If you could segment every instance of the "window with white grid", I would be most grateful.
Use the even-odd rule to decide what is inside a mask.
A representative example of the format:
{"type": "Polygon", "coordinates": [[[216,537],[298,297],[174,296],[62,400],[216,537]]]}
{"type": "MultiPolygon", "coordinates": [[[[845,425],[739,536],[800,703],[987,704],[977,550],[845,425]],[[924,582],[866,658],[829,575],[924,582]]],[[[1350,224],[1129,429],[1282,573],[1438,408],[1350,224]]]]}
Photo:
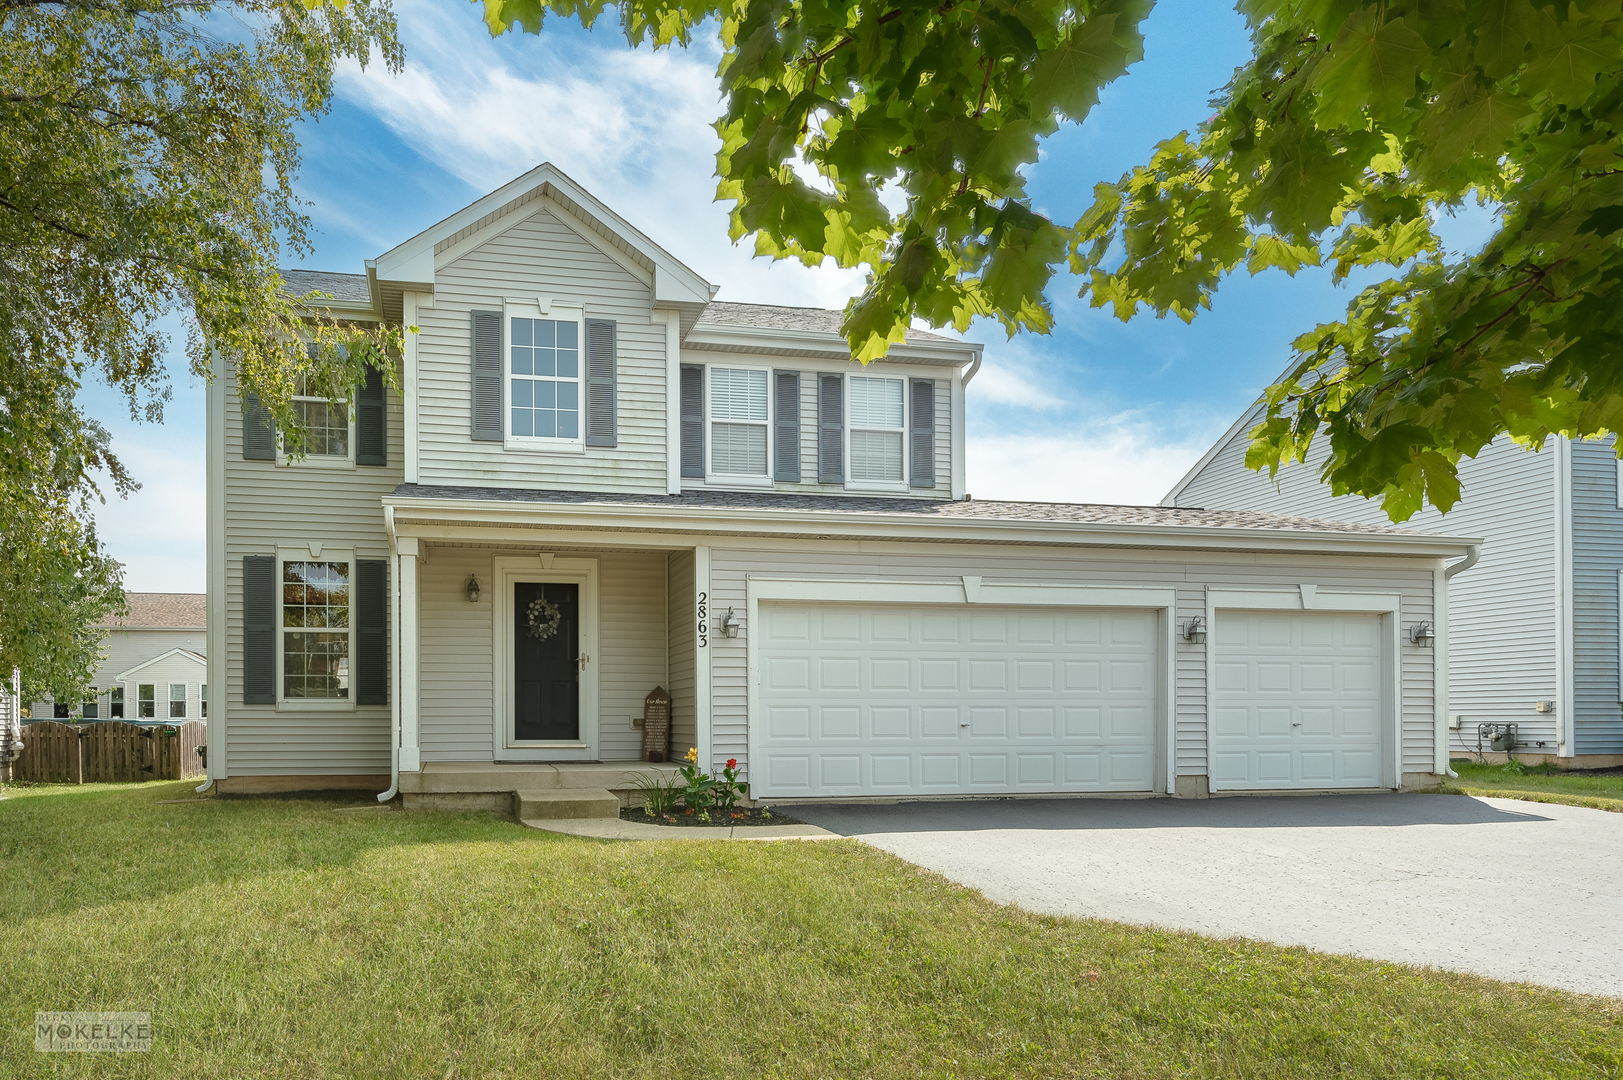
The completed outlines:
{"type": "Polygon", "coordinates": [[[850,376],[849,381],[849,427],[850,481],[858,483],[901,483],[904,476],[904,380],[866,376],[850,376]]]}
{"type": "Polygon", "coordinates": [[[769,371],[762,369],[711,367],[710,372],[709,414],[710,418],[710,473],[722,476],[737,476],[765,479],[769,476],[768,439],[769,404],[768,395],[769,371]]]}

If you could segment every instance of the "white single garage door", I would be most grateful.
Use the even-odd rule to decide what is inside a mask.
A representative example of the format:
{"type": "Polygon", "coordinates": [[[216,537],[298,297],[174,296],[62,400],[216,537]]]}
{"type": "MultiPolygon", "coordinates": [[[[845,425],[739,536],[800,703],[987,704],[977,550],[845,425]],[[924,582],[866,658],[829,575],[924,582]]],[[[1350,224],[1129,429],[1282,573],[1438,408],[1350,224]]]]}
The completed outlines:
{"type": "Polygon", "coordinates": [[[1379,615],[1333,613],[1265,613],[1222,610],[1215,615],[1214,741],[1211,769],[1212,787],[1235,789],[1346,788],[1382,786],[1382,656],[1379,615]]]}
{"type": "Polygon", "coordinates": [[[768,797],[909,795],[1151,790],[1153,778],[1157,617],[1153,612],[935,605],[762,602],[752,643],[757,655],[758,708],[751,775],[755,794],[768,797]]]}

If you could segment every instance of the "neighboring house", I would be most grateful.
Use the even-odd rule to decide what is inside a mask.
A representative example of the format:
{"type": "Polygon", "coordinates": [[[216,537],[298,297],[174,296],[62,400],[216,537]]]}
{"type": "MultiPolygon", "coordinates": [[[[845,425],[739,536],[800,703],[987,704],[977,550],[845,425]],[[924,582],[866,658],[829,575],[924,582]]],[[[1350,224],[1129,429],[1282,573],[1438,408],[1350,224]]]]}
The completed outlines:
{"type": "Polygon", "coordinates": [[[128,612],[125,617],[102,625],[104,657],[82,701],[71,703],[45,701],[34,704],[33,719],[122,720],[149,722],[207,718],[206,624],[206,593],[126,593],[128,612]]]}
{"type": "MultiPolygon", "coordinates": [[[[1446,516],[1429,507],[1398,528],[1485,536],[1479,563],[1454,578],[1448,595],[1448,665],[1452,753],[1477,752],[1481,724],[1516,725],[1516,753],[1526,761],[1554,761],[1573,768],[1623,765],[1623,710],[1620,706],[1620,584],[1623,580],[1623,487],[1612,441],[1554,439],[1540,452],[1528,452],[1503,436],[1458,466],[1464,497],[1446,516]]],[[[1275,480],[1243,467],[1250,429],[1259,421],[1262,406],[1250,408],[1163,500],[1163,506],[1281,513],[1369,524],[1388,523],[1378,502],[1354,496],[1334,497],[1318,478],[1329,450],[1325,440],[1316,440],[1306,463],[1285,467],[1275,480]]],[[[1505,758],[1482,739],[1489,761],[1505,758]]]]}
{"type": "Polygon", "coordinates": [[[371,377],[347,401],[300,400],[316,439],[307,458],[287,460],[261,408],[240,408],[233,369],[220,357],[208,407],[210,667],[209,770],[225,791],[364,786],[417,803],[496,804],[506,791],[586,784],[623,788],[640,758],[643,699],[658,686],[672,695],[673,756],[693,746],[705,768],[736,757],[756,797],[770,799],[1285,789],[1353,789],[1428,785],[1446,761],[1434,651],[1410,640],[1419,623],[1433,624],[1438,573],[1472,541],[1250,513],[972,500],[965,490],[965,389],[980,363],[981,346],[917,331],[870,366],[851,363],[837,312],[714,301],[716,289],[554,168],[545,164],[367,263],[365,275],[288,273],[293,289],[327,291],[335,316],[408,326],[398,394],[371,377]]]}

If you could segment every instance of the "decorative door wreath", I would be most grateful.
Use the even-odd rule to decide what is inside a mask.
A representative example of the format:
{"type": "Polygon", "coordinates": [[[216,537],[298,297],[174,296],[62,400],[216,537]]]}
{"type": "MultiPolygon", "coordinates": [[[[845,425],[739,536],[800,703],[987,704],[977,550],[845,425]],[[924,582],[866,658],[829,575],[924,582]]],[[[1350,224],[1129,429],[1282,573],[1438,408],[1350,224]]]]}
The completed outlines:
{"type": "Polygon", "coordinates": [[[539,641],[545,641],[558,631],[561,624],[561,611],[559,607],[539,597],[529,605],[527,611],[528,633],[539,641]]]}

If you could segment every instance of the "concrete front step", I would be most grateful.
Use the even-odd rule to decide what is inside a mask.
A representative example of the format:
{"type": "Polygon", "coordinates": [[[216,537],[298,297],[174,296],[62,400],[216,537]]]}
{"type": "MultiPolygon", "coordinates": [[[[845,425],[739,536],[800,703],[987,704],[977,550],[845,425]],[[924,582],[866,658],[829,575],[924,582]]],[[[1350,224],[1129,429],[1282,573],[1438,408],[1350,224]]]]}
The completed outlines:
{"type": "Polygon", "coordinates": [[[568,819],[619,819],[620,799],[609,790],[602,788],[567,788],[559,789],[517,791],[513,792],[513,808],[516,817],[522,822],[568,819]]]}

